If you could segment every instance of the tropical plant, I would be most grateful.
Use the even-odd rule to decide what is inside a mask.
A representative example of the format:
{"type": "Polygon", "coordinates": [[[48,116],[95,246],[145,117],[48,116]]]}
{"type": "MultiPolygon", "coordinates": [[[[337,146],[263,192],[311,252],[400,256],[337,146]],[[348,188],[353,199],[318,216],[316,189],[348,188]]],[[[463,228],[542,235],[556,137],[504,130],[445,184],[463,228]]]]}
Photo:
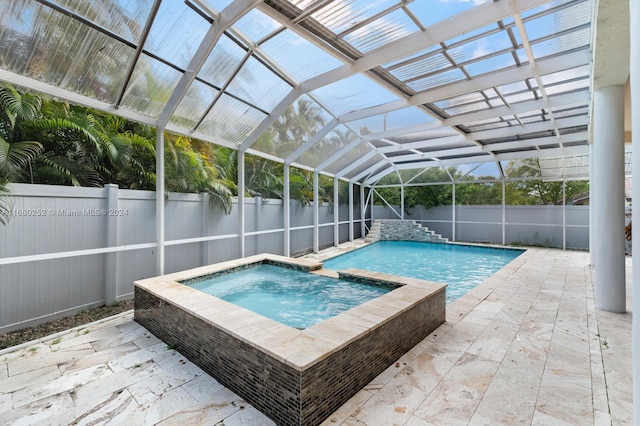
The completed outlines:
{"type": "Polygon", "coordinates": [[[2,84],[0,88],[0,223],[5,224],[10,220],[13,201],[6,183],[21,179],[24,175],[24,168],[29,165],[42,149],[42,145],[36,140],[23,140],[24,134],[22,124],[26,121],[35,120],[42,105],[42,101],[39,97],[28,94],[21,94],[12,85],[2,84]]]}
{"type": "Polygon", "coordinates": [[[13,206],[13,202],[10,191],[6,186],[6,182],[0,182],[0,224],[6,225],[10,219],[13,206]]]}
{"type": "Polygon", "coordinates": [[[39,116],[43,102],[40,97],[26,93],[22,94],[12,86],[3,83],[0,87],[0,181],[6,182],[22,180],[25,176],[25,168],[29,167],[34,158],[42,151],[42,144],[36,140],[31,140],[31,132],[39,116]]]}
{"type": "MultiPolygon", "coordinates": [[[[9,84],[2,84],[0,88],[0,224],[9,221],[12,203],[7,183],[20,182],[85,186],[101,186],[107,183],[114,183],[124,188],[151,190],[155,189],[155,131],[152,127],[131,122],[119,117],[85,108],[51,100],[34,94],[21,92],[9,84]]],[[[192,146],[192,139],[166,134],[165,139],[165,156],[166,186],[168,191],[195,192],[207,192],[212,205],[230,213],[232,192],[224,179],[220,179],[214,163],[192,146]]]]}
{"type": "Polygon", "coordinates": [[[226,214],[230,213],[232,206],[232,192],[225,184],[225,180],[218,178],[217,169],[208,162],[206,156],[194,149],[188,137],[165,134],[165,183],[167,191],[174,192],[203,192],[208,194],[210,204],[222,209],[226,214]]]}

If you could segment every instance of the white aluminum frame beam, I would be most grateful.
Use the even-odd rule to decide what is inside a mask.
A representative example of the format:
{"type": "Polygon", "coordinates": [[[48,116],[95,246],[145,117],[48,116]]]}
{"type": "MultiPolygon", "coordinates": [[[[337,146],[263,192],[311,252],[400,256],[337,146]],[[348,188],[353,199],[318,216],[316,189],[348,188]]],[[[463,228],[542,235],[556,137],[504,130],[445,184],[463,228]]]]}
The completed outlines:
{"type": "MultiPolygon", "coordinates": [[[[362,171],[352,178],[352,180],[361,181],[363,178],[371,176],[376,170],[382,167],[387,166],[384,170],[391,172],[395,171],[392,164],[388,163],[385,159],[381,160],[373,166],[362,171]]],[[[362,184],[365,185],[365,182],[362,184]]],[[[365,181],[367,180],[369,179],[365,179],[365,181]]]]}
{"type": "Polygon", "coordinates": [[[344,155],[349,151],[357,146],[361,143],[360,138],[349,143],[337,151],[332,155],[324,161],[318,165],[315,169],[319,171],[322,170],[344,155]]]}
{"type": "Polygon", "coordinates": [[[281,114],[299,98],[302,94],[298,86],[289,92],[278,104],[272,111],[241,143],[238,150],[245,150],[249,149],[262,133],[268,129],[271,124],[276,121],[281,114]]]}
{"type": "Polygon", "coordinates": [[[464,155],[488,152],[534,147],[541,145],[559,144],[569,142],[587,141],[590,137],[590,133],[586,131],[559,136],[561,137],[553,136],[547,137],[526,139],[508,142],[494,143],[490,144],[486,148],[475,145],[467,147],[446,149],[427,152],[420,154],[411,154],[389,157],[388,158],[395,163],[406,161],[414,161],[423,158],[431,158],[440,159],[438,158],[459,155],[464,155]]]}
{"type": "Polygon", "coordinates": [[[358,167],[367,161],[372,157],[378,154],[378,152],[372,149],[372,150],[365,154],[357,160],[353,162],[335,174],[340,178],[354,169],[358,167]]]}
{"type": "MultiPolygon", "coordinates": [[[[263,4],[259,5],[258,9],[308,41],[346,63],[347,64],[302,82],[299,87],[301,95],[381,65],[410,55],[431,46],[436,45],[449,39],[516,14],[522,11],[548,2],[548,0],[513,0],[508,2],[480,5],[467,11],[463,12],[448,20],[437,23],[430,27],[429,31],[421,31],[392,42],[357,60],[350,62],[323,43],[319,41],[305,30],[273,9],[263,4]]],[[[242,144],[243,149],[251,146],[259,136],[282,112],[275,111],[259,125],[260,131],[253,132],[242,144]]],[[[407,101],[402,99],[394,103],[399,109],[407,106],[407,101]]]]}
{"type": "Polygon", "coordinates": [[[197,75],[209,56],[222,34],[238,20],[260,3],[262,3],[262,0],[235,0],[222,10],[218,16],[218,19],[211,25],[190,61],[187,67],[158,118],[157,125],[163,128],[169,121],[171,117],[191,86],[197,75]]]}
{"type": "Polygon", "coordinates": [[[300,146],[285,159],[285,164],[290,164],[295,161],[305,152],[318,142],[325,136],[330,132],[339,124],[337,119],[333,119],[326,124],[307,141],[300,146]]]}
{"type": "Polygon", "coordinates": [[[353,193],[353,182],[349,180],[348,185],[348,210],[349,232],[348,230],[349,236],[349,241],[354,241],[354,217],[353,210],[354,206],[353,193]]]}
{"type": "Polygon", "coordinates": [[[547,101],[541,99],[519,102],[511,105],[485,109],[480,111],[453,116],[442,121],[443,126],[454,126],[476,121],[513,115],[517,115],[537,110],[554,108],[582,103],[587,105],[590,103],[591,95],[587,89],[583,91],[565,94],[549,97],[547,101]]]}
{"type": "MultiPolygon", "coordinates": [[[[393,172],[403,170],[418,169],[426,167],[444,167],[465,164],[472,164],[505,161],[532,158],[531,151],[517,151],[519,152],[498,154],[492,155],[488,153],[481,155],[470,157],[457,158],[442,160],[432,160],[403,164],[398,164],[393,166],[367,178],[363,184],[370,185],[374,182],[378,181],[387,175],[393,172]]],[[[588,154],[588,145],[577,146],[537,150],[537,157],[541,158],[550,157],[557,157],[569,155],[588,154]]],[[[360,178],[366,176],[366,172],[362,172],[360,178]]],[[[379,162],[377,167],[380,167],[379,162]]]]}
{"type": "Polygon", "coordinates": [[[402,127],[381,132],[370,133],[361,137],[365,141],[370,141],[383,138],[387,138],[424,131],[440,129],[447,130],[451,127],[475,121],[525,113],[541,109],[548,109],[582,103],[589,104],[591,97],[589,91],[585,90],[583,91],[553,96],[546,102],[542,99],[520,102],[512,105],[493,108],[488,108],[484,110],[457,115],[440,121],[402,127]]]}
{"type": "Polygon", "coordinates": [[[313,175],[313,194],[314,198],[313,203],[313,252],[316,253],[319,251],[319,208],[320,204],[319,195],[319,175],[317,171],[313,175]]]}
{"type": "MultiPolygon", "coordinates": [[[[354,61],[349,65],[339,67],[302,82],[301,86],[304,91],[311,91],[387,63],[404,58],[432,46],[437,45],[450,39],[514,15],[522,11],[547,3],[550,0],[513,0],[509,1],[486,3],[460,13],[453,17],[430,26],[428,31],[417,32],[390,43],[354,61]]],[[[284,25],[289,25],[288,19],[283,21],[281,16],[271,16],[284,25]]],[[[322,48],[322,44],[312,39],[310,41],[322,48]]]]}
{"type": "MultiPolygon", "coordinates": [[[[555,129],[553,123],[549,122],[520,126],[513,126],[502,129],[491,130],[468,134],[466,137],[461,136],[462,140],[457,137],[452,137],[451,141],[461,141],[466,139],[470,142],[480,139],[488,139],[513,136],[555,129]]],[[[566,127],[585,125],[589,124],[589,116],[584,116],[558,120],[566,127]]],[[[385,159],[371,166],[358,176],[363,177],[381,167],[384,162],[389,162],[398,161],[393,157],[385,157],[385,159]]],[[[405,144],[400,149],[418,148],[425,145],[420,145],[423,141],[405,144]]],[[[427,152],[423,155],[415,154],[419,160],[421,157],[426,159],[433,158],[437,159],[437,156],[427,152]]],[[[493,155],[490,151],[485,149],[480,145],[476,145],[478,153],[484,152],[493,155]]],[[[473,163],[476,161],[465,161],[468,159],[464,158],[458,164],[466,164],[473,163]]],[[[550,143],[559,143],[560,141],[555,135],[550,143]]],[[[572,135],[564,135],[560,138],[570,138],[566,141],[572,141],[572,135]]],[[[532,138],[530,139],[523,139],[523,143],[528,140],[535,141],[539,138],[532,138]]],[[[397,151],[396,147],[390,147],[389,152],[397,151]]],[[[494,144],[490,144],[491,148],[498,147],[499,143],[494,144]]],[[[382,148],[377,151],[381,153],[382,148]]],[[[445,160],[448,162],[453,160],[445,160]]],[[[504,143],[511,143],[512,141],[504,143]]]]}
{"type": "Polygon", "coordinates": [[[341,122],[347,122],[366,118],[425,103],[429,103],[499,86],[517,82],[532,78],[538,73],[542,75],[558,72],[591,63],[591,52],[586,49],[578,51],[555,57],[538,61],[534,70],[529,65],[493,72],[467,80],[423,92],[410,97],[406,100],[389,102],[389,103],[348,113],[338,117],[341,122]]]}
{"type": "Polygon", "coordinates": [[[157,120],[151,117],[132,111],[122,108],[117,109],[111,104],[58,87],[0,68],[0,80],[38,92],[48,94],[56,98],[63,99],[71,103],[87,107],[118,116],[147,125],[154,126],[157,124],[157,120]]]}
{"type": "MultiPolygon", "coordinates": [[[[640,166],[640,41],[640,0],[629,0],[630,29],[630,84],[632,140],[633,151],[632,158],[634,170],[638,170],[640,166]]],[[[632,292],[635,296],[632,301],[632,326],[632,363],[633,385],[632,391],[633,397],[633,424],[640,424],[640,314],[640,297],[636,296],[640,293],[640,256],[635,255],[632,259],[632,267],[634,272],[632,278],[632,292]]],[[[640,252],[640,225],[632,228],[632,251],[636,249],[636,254],[640,252]]],[[[637,173],[633,179],[632,196],[636,200],[640,199],[640,186],[637,173]]],[[[632,210],[632,220],[640,224],[640,209],[636,208],[632,210]]]]}
{"type": "MultiPolygon", "coordinates": [[[[164,138],[160,136],[164,131],[173,114],[184,97],[224,31],[257,5],[262,0],[235,0],[219,13],[218,19],[211,25],[190,61],[186,69],[164,107],[157,120],[156,166],[156,224],[158,244],[157,259],[157,266],[159,275],[164,274],[164,229],[165,225],[164,208],[164,138]]],[[[238,179],[239,195],[238,199],[240,219],[239,254],[244,258],[244,194],[239,191],[244,191],[244,176],[238,179]]],[[[244,162],[243,151],[237,156],[242,164],[238,166],[238,173],[244,175],[244,162]]]]}
{"type": "MultiPolygon", "coordinates": [[[[467,137],[471,140],[481,140],[515,136],[554,130],[555,126],[553,122],[547,121],[544,122],[528,124],[521,126],[513,126],[489,130],[484,130],[467,134],[467,137]]],[[[560,124],[560,129],[573,127],[586,126],[590,124],[590,117],[587,115],[581,116],[557,119],[556,122],[560,124]]]]}

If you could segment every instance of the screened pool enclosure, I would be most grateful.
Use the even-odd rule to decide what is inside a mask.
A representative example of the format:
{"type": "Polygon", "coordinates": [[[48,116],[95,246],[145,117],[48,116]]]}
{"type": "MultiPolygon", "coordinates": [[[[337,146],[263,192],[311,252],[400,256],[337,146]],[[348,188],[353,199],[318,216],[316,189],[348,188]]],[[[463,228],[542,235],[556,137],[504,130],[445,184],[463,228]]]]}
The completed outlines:
{"type": "Polygon", "coordinates": [[[0,4],[0,82],[153,126],[156,130],[156,192],[132,191],[108,185],[101,189],[9,184],[17,209],[46,212],[42,217],[15,217],[0,230],[1,329],[7,331],[86,307],[130,297],[132,280],[265,251],[291,255],[363,237],[376,216],[406,219],[405,193],[413,186],[451,186],[449,201],[419,219],[455,239],[511,243],[510,227],[555,227],[563,235],[551,237],[554,247],[590,249],[598,281],[615,282],[614,301],[595,290],[599,308],[617,311],[624,305],[624,179],[631,174],[631,130],[640,120],[630,113],[633,92],[638,90],[633,43],[635,1],[589,0],[182,0],[3,0],[0,4]],[[208,208],[205,195],[168,193],[165,189],[164,135],[183,135],[237,151],[237,199],[229,216],[208,208]],[[549,224],[510,217],[509,184],[529,180],[561,183],[561,194],[545,209],[549,224]],[[246,196],[247,155],[282,164],[282,200],[268,200],[246,196]],[[478,219],[477,211],[461,218],[461,185],[493,184],[498,194],[489,220],[478,219]],[[314,180],[310,207],[291,201],[291,169],[305,170],[314,180]],[[564,191],[570,182],[589,180],[588,207],[568,206],[564,191]],[[333,205],[320,203],[319,180],[333,180],[333,205]],[[464,227],[489,230],[490,237],[464,237],[464,227]],[[127,215],[85,214],[92,211],[127,211],[127,215]],[[283,127],[290,110],[296,112],[295,124],[283,127]],[[526,174],[510,175],[511,168],[529,167],[526,174]],[[396,190],[396,202],[379,195],[396,190]],[[574,233],[580,233],[580,247],[573,246],[574,233]]]}
{"type": "MultiPolygon", "coordinates": [[[[243,255],[244,154],[252,154],[284,163],[284,207],[289,207],[289,166],[314,171],[316,186],[319,173],[360,187],[371,187],[386,176],[409,170],[405,183],[419,183],[424,168],[457,166],[502,180],[508,161],[532,158],[549,158],[539,177],[559,179],[588,178],[588,131],[590,102],[592,5],[590,1],[498,1],[483,2],[369,1],[218,1],[107,1],[93,2],[3,1],[1,79],[157,127],[159,142],[166,130],[236,149],[239,153],[239,255],[243,255]],[[290,105],[309,105],[319,112],[323,126],[307,140],[290,137],[260,138],[290,105]]],[[[163,270],[164,231],[162,202],[158,204],[158,269],[163,270]]],[[[289,254],[290,212],[284,212],[284,253],[289,254]]],[[[162,181],[163,164],[157,164],[158,176],[162,181]]],[[[165,196],[160,184],[158,201],[165,196]]]]}
{"type": "MultiPolygon", "coordinates": [[[[38,323],[85,308],[131,297],[133,280],[263,252],[293,255],[364,237],[375,218],[417,219],[453,240],[536,243],[549,240],[552,247],[589,249],[594,273],[596,307],[613,312],[626,312],[624,222],[639,214],[630,210],[633,192],[640,196],[640,184],[630,189],[633,146],[640,144],[640,54],[640,3],[634,0],[428,0],[4,0],[0,2],[0,82],[155,127],[156,191],[135,191],[108,184],[101,189],[7,183],[17,214],[0,229],[0,329],[4,332],[38,323]],[[164,136],[181,135],[227,148],[237,153],[237,195],[229,216],[208,207],[207,195],[170,193],[165,189],[164,136]],[[278,163],[282,170],[282,199],[268,200],[247,195],[247,159],[256,157],[278,163]],[[530,207],[536,214],[517,212],[510,185],[525,182],[560,182],[555,198],[530,207]],[[309,207],[292,200],[292,177],[298,169],[306,172],[314,184],[309,207]],[[448,187],[445,202],[407,200],[414,187],[448,187]],[[463,198],[466,186],[492,187],[494,197],[490,203],[463,198]],[[570,206],[566,192],[574,183],[589,180],[589,191],[572,198],[570,206]],[[319,186],[333,181],[332,204],[320,203],[319,186]],[[517,232],[541,235],[529,242],[513,234],[517,232]]],[[[634,394],[640,394],[640,356],[634,356],[634,394]]],[[[5,155],[12,141],[1,140],[5,155]]],[[[640,278],[633,277],[634,288],[640,292],[640,278]]],[[[634,317],[634,336],[640,326],[634,317]]]]}

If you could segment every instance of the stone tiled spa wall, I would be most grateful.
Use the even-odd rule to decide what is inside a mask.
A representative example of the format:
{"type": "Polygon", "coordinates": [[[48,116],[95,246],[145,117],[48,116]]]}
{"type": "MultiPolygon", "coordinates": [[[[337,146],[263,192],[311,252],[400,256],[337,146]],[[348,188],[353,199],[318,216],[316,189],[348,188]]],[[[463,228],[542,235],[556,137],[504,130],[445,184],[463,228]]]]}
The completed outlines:
{"type": "Polygon", "coordinates": [[[366,242],[374,242],[382,240],[414,241],[421,242],[427,242],[444,243],[448,241],[439,235],[428,229],[423,227],[415,221],[401,220],[376,220],[373,225],[369,233],[366,237],[366,242]]]}
{"type": "Polygon", "coordinates": [[[319,424],[358,391],[396,360],[428,335],[445,320],[445,304],[444,289],[431,297],[411,307],[316,363],[303,370],[290,366],[240,339],[141,288],[135,287],[135,319],[162,340],[173,347],[224,385],[245,399],[280,425],[310,426],[319,424]]]}
{"type": "Polygon", "coordinates": [[[320,423],[384,370],[426,337],[445,321],[445,299],[444,288],[440,294],[436,294],[425,302],[418,304],[357,340],[303,372],[301,376],[301,387],[303,396],[300,425],[315,425],[320,423]]]}

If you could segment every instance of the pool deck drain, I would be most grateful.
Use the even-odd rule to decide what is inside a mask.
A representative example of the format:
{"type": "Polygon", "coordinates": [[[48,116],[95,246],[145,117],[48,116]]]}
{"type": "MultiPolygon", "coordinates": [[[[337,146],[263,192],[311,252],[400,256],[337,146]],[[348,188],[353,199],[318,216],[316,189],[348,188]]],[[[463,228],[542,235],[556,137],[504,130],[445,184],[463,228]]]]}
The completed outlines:
{"type": "MultiPolygon", "coordinates": [[[[502,424],[632,424],[631,331],[630,296],[626,315],[595,311],[588,253],[532,248],[448,308],[446,322],[366,386],[324,422],[328,425],[356,425],[502,424]]],[[[0,352],[0,424],[174,424],[270,425],[274,423],[133,321],[131,312],[0,352]]],[[[627,258],[628,296],[630,289],[631,258],[627,258]]]]}

